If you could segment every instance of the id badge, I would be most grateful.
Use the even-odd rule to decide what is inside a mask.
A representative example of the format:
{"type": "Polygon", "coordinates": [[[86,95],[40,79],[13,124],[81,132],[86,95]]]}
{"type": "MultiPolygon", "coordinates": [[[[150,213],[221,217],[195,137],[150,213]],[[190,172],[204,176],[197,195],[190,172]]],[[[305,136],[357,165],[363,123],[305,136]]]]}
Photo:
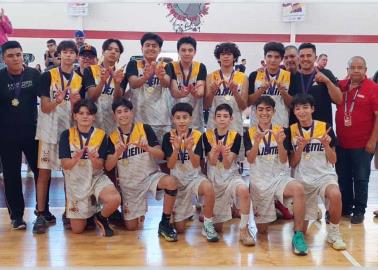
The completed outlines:
{"type": "Polygon", "coordinates": [[[352,119],[351,115],[344,115],[344,124],[347,128],[348,127],[352,126],[352,119]]]}

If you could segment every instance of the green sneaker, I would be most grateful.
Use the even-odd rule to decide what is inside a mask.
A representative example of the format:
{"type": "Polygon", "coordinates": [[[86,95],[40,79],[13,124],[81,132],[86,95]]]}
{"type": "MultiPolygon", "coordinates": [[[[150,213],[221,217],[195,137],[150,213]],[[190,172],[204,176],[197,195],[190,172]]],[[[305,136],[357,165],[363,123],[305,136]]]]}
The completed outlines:
{"type": "Polygon", "coordinates": [[[304,256],[308,254],[308,247],[305,241],[303,232],[297,231],[296,231],[293,236],[292,241],[293,252],[297,255],[304,256]]]}

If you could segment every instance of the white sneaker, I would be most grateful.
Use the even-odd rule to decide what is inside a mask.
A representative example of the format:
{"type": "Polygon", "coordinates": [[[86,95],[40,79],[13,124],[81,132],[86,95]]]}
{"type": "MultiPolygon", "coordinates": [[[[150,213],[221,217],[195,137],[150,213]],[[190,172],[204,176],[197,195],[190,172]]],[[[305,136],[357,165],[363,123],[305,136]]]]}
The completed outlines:
{"type": "Polygon", "coordinates": [[[239,238],[243,245],[248,246],[254,246],[255,244],[255,240],[248,226],[248,225],[245,227],[240,229],[240,234],[239,238]]]}
{"type": "Polygon", "coordinates": [[[212,222],[204,222],[202,229],[202,235],[206,237],[208,242],[215,242],[219,241],[219,236],[217,232],[215,230],[214,226],[212,222]]]}
{"type": "Polygon", "coordinates": [[[342,238],[340,233],[339,230],[339,225],[331,224],[327,226],[328,235],[327,233],[327,242],[330,243],[335,250],[344,250],[346,249],[346,245],[342,238]]]}

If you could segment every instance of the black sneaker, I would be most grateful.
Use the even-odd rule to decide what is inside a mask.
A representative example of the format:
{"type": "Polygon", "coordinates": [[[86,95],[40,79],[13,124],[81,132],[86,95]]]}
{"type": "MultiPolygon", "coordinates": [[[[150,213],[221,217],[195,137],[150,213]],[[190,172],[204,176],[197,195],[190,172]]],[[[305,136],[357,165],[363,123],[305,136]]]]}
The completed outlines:
{"type": "Polygon", "coordinates": [[[95,217],[93,216],[87,219],[86,228],[84,229],[89,230],[94,230],[96,228],[95,217]]]}
{"type": "Polygon", "coordinates": [[[325,218],[326,224],[330,224],[330,215],[328,209],[325,213],[325,218]]]}
{"type": "Polygon", "coordinates": [[[33,230],[33,234],[44,234],[46,232],[47,228],[47,222],[42,214],[41,214],[39,215],[38,215],[35,222],[34,221],[33,230]]]}
{"type": "Polygon", "coordinates": [[[108,218],[109,222],[114,225],[122,225],[124,223],[123,219],[122,214],[117,208],[116,211],[113,212],[108,218]]]}
{"type": "Polygon", "coordinates": [[[353,214],[353,216],[351,218],[351,223],[354,224],[361,224],[364,220],[364,214],[353,214]]]}
{"type": "Polygon", "coordinates": [[[170,224],[162,223],[164,222],[160,221],[159,226],[158,232],[159,236],[162,236],[165,240],[169,242],[173,242],[177,241],[177,233],[173,226],[170,224]]]}
{"type": "Polygon", "coordinates": [[[26,226],[26,222],[25,222],[22,217],[18,218],[17,218],[13,220],[12,219],[11,225],[12,223],[12,229],[15,230],[25,230],[27,225],[26,226]]]}
{"type": "Polygon", "coordinates": [[[95,214],[95,222],[98,229],[99,233],[101,236],[110,237],[114,235],[114,232],[109,225],[108,219],[103,217],[100,213],[101,212],[99,212],[95,214]]]}
{"type": "Polygon", "coordinates": [[[66,216],[66,214],[65,211],[62,215],[62,221],[63,225],[66,230],[70,230],[71,229],[70,218],[69,220],[66,216]]]}
{"type": "MultiPolygon", "coordinates": [[[[46,222],[50,224],[56,224],[56,217],[48,210],[43,213],[43,216],[46,222]]],[[[35,209],[34,212],[34,213],[37,217],[39,215],[38,210],[35,209]]]]}

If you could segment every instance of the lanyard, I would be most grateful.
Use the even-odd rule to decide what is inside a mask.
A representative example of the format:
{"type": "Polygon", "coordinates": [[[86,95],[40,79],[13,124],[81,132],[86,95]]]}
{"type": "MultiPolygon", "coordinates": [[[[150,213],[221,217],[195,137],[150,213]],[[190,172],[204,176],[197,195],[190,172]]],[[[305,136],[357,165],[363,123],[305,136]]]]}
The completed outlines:
{"type": "MultiPolygon", "coordinates": [[[[314,121],[312,121],[312,124],[310,130],[310,141],[312,137],[313,137],[314,129],[314,121]]],[[[301,126],[299,122],[297,123],[299,132],[302,137],[304,138],[304,134],[301,126]]],[[[308,153],[310,150],[307,146],[305,151],[308,153]]]]}
{"type": "MultiPolygon", "coordinates": [[[[217,145],[219,141],[221,141],[220,137],[221,137],[218,133],[217,129],[214,130],[214,131],[216,138],[217,145]]],[[[226,134],[223,138],[222,140],[222,144],[225,145],[226,145],[227,139],[229,134],[228,130],[226,134]]],[[[220,154],[218,157],[218,160],[222,162],[223,158],[220,154]]]]}
{"type": "Polygon", "coordinates": [[[192,64],[190,65],[189,72],[187,78],[184,72],[184,69],[181,63],[181,61],[179,64],[183,79],[183,85],[187,87],[189,85],[189,81],[191,77],[192,71],[192,64]]]}
{"type": "Polygon", "coordinates": [[[351,103],[351,105],[348,112],[347,98],[348,100],[348,93],[350,90],[351,81],[348,81],[347,86],[347,90],[344,95],[344,114],[349,115],[351,115],[354,109],[354,105],[355,105],[356,98],[360,89],[361,85],[359,85],[356,89],[356,91],[351,103]]]}
{"type": "Polygon", "coordinates": [[[73,78],[74,73],[73,69],[71,72],[68,80],[67,83],[66,88],[64,84],[64,79],[63,72],[61,68],[62,67],[59,67],[59,71],[61,83],[61,91],[63,91],[70,86],[71,82],[73,78]]]}
{"type": "MultiPolygon", "coordinates": [[[[88,146],[91,136],[94,130],[94,127],[91,127],[90,131],[88,132],[88,136],[86,140],[85,145],[83,145],[82,133],[77,129],[78,131],[80,143],[80,149],[82,149],[87,146],[88,146]]],[[[86,153],[86,151],[84,151],[82,157],[80,158],[84,158],[86,153]]]]}
{"type": "Polygon", "coordinates": [[[267,69],[266,69],[265,73],[266,77],[266,79],[269,83],[268,95],[273,95],[276,88],[277,82],[278,79],[281,71],[281,69],[280,68],[276,74],[272,76],[273,80],[271,80],[271,77],[267,69]],[[271,81],[273,81],[273,86],[271,82],[271,81]]]}
{"type": "MultiPolygon", "coordinates": [[[[182,143],[180,144],[179,153],[180,159],[182,164],[184,164],[185,158],[185,150],[183,145],[182,143]]],[[[189,129],[187,135],[187,137],[189,137],[191,133],[191,129],[189,129]]],[[[176,134],[178,137],[178,133],[176,129],[176,134]]]]}
{"type": "Polygon", "coordinates": [[[308,81],[306,86],[305,87],[304,78],[304,74],[302,73],[300,73],[301,83],[302,89],[302,93],[303,93],[307,94],[310,88],[313,83],[314,78],[316,74],[316,73],[315,69],[311,74],[308,81]]]}
{"type": "MultiPolygon", "coordinates": [[[[223,74],[221,70],[219,70],[219,72],[222,82],[223,86],[223,90],[222,95],[228,95],[230,91],[229,89],[230,88],[226,86],[226,83],[225,83],[223,74]]],[[[234,74],[234,70],[232,70],[232,72],[228,81],[228,86],[230,83],[233,79],[234,74]]]]}
{"type": "Polygon", "coordinates": [[[14,98],[18,100],[21,92],[22,86],[22,81],[24,77],[24,69],[23,69],[20,76],[19,80],[15,80],[15,79],[12,75],[8,73],[9,76],[14,86],[14,94],[15,92],[14,98]]]}
{"type": "MultiPolygon", "coordinates": [[[[272,136],[272,131],[271,133],[272,125],[270,125],[270,130],[267,132],[269,133],[268,137],[268,141],[267,141],[264,133],[263,141],[265,146],[265,154],[270,154],[270,147],[272,136]]],[[[258,124],[258,128],[261,132],[265,132],[264,131],[258,124]]]]}

